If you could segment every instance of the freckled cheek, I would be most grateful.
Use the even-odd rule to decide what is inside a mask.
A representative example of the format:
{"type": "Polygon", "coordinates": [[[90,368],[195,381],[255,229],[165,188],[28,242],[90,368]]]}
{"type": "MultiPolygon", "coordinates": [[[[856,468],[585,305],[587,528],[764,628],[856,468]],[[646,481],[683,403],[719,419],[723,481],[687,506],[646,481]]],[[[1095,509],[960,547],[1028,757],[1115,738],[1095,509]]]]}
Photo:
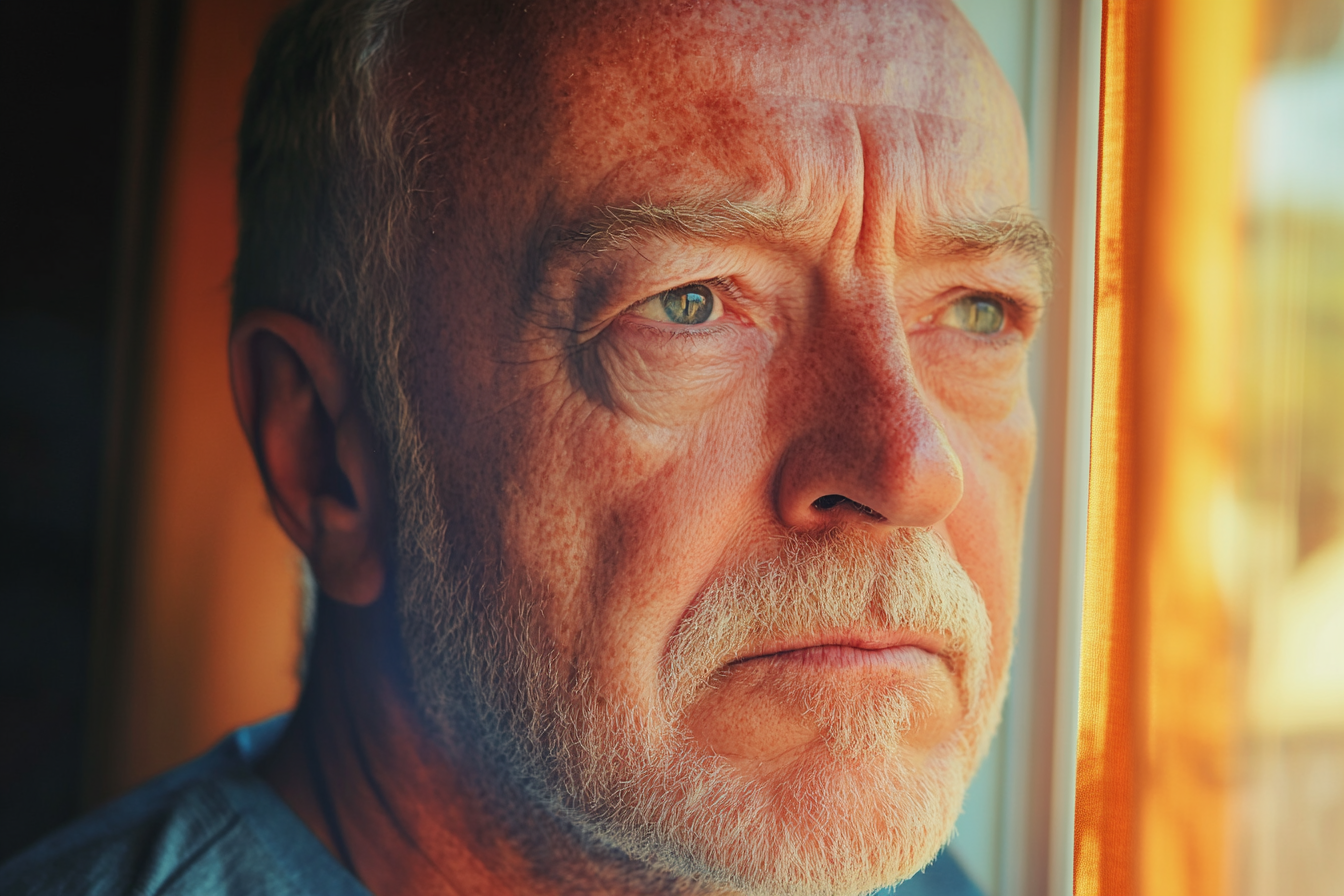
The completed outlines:
{"type": "Polygon", "coordinates": [[[911,339],[912,360],[922,384],[949,411],[963,418],[980,421],[997,421],[1009,417],[1027,396],[1025,347],[1018,345],[966,348],[967,338],[952,334],[922,335],[911,339]]]}

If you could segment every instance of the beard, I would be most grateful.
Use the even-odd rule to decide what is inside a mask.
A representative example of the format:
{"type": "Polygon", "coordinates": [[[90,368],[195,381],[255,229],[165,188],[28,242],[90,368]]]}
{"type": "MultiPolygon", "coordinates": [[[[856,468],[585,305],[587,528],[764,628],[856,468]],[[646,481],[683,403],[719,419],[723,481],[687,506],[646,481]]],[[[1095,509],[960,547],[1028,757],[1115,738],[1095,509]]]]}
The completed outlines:
{"type": "Polygon", "coordinates": [[[990,681],[990,623],[978,590],[938,537],[925,530],[901,530],[885,541],[841,529],[818,534],[790,533],[708,584],[681,622],[663,656],[654,689],[604,684],[584,657],[567,653],[543,611],[557,603],[524,572],[472,561],[448,547],[447,526],[429,476],[399,489],[398,604],[415,697],[422,714],[446,741],[467,742],[497,774],[567,825],[592,852],[622,854],[644,868],[713,889],[765,894],[859,894],[907,878],[932,860],[951,834],[969,781],[996,727],[1007,680],[990,681]],[[814,743],[771,770],[744,771],[692,736],[688,719],[702,697],[722,681],[729,664],[769,641],[848,627],[940,634],[946,646],[942,656],[959,690],[961,716],[953,732],[916,761],[906,748],[910,731],[928,710],[930,695],[915,680],[889,676],[857,686],[816,676],[785,676],[776,696],[817,727],[814,743]]]}

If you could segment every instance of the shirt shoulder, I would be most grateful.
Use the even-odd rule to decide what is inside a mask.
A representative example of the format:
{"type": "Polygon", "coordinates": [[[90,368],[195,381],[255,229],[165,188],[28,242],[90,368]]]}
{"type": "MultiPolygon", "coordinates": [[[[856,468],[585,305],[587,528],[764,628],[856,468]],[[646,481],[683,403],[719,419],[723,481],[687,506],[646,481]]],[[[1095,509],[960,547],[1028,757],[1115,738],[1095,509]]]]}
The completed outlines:
{"type": "Polygon", "coordinates": [[[67,896],[179,896],[253,894],[260,896],[306,896],[311,895],[368,896],[368,891],[340,866],[283,802],[251,769],[251,763],[279,734],[284,718],[236,732],[206,755],[159,778],[69,826],[0,868],[0,896],[67,896]]]}

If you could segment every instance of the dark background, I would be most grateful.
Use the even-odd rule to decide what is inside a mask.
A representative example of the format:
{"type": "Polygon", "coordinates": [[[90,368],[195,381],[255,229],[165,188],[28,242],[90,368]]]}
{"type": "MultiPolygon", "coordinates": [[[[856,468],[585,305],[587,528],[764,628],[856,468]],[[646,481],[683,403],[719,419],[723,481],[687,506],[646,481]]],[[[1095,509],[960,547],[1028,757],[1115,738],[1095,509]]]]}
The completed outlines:
{"type": "Polygon", "coordinates": [[[163,9],[125,0],[5,4],[0,14],[6,42],[4,83],[6,167],[3,190],[3,292],[0,301],[0,862],[72,816],[83,806],[91,625],[100,566],[100,491],[107,486],[107,422],[114,400],[118,279],[126,274],[128,156],[137,151],[127,113],[137,102],[131,91],[137,24],[160,20],[163,9]]]}

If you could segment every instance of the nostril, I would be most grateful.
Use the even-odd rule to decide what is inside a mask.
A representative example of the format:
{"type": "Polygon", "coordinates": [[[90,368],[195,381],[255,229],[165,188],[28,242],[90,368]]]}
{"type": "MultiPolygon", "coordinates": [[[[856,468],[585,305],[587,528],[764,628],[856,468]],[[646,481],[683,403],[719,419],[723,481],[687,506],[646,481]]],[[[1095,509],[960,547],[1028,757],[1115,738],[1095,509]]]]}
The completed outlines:
{"type": "Polygon", "coordinates": [[[845,506],[862,514],[881,520],[886,518],[871,508],[837,493],[823,496],[813,501],[812,506],[820,510],[827,511],[838,507],[845,506]]]}

